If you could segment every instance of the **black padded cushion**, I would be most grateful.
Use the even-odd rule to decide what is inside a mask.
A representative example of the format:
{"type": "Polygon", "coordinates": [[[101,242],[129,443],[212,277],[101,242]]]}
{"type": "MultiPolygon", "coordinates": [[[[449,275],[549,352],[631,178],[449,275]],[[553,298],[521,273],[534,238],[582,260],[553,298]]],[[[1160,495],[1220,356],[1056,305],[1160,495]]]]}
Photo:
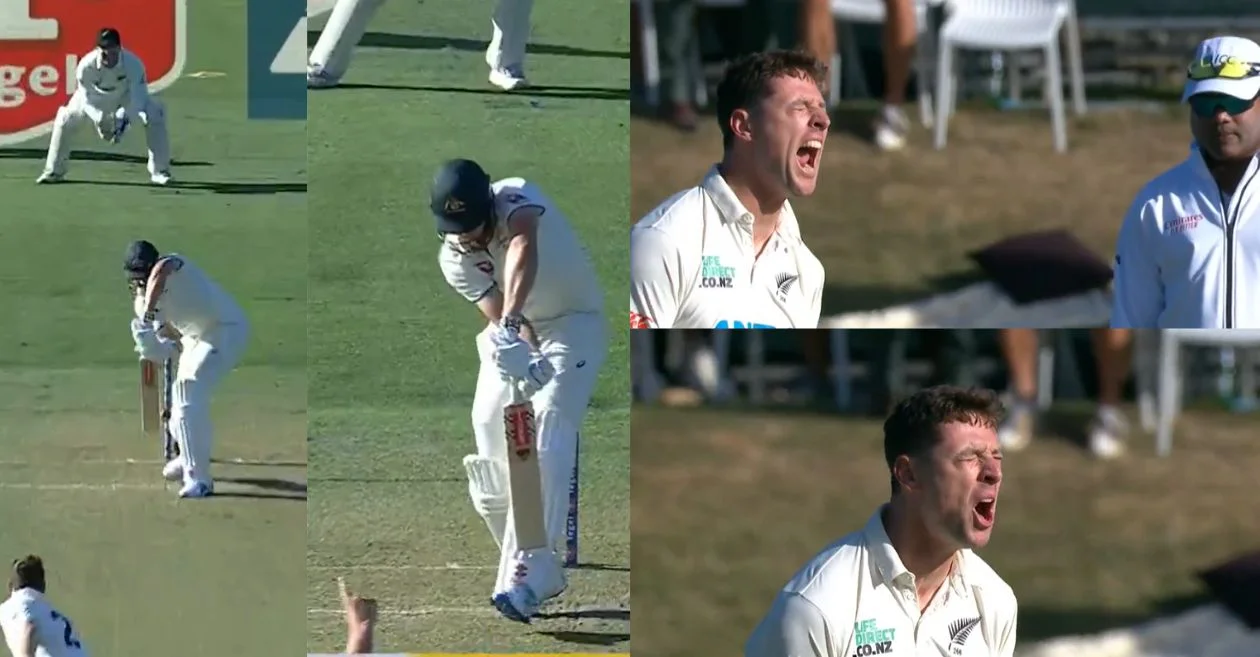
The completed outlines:
{"type": "Polygon", "coordinates": [[[1023,304],[1066,297],[1105,287],[1112,280],[1113,272],[1110,265],[1065,230],[1057,229],[1019,235],[1005,239],[974,252],[969,255],[992,281],[1016,303],[1023,304]]]}
{"type": "Polygon", "coordinates": [[[1260,629],[1260,550],[1218,565],[1200,573],[1200,578],[1218,601],[1236,617],[1252,629],[1260,629]]]}

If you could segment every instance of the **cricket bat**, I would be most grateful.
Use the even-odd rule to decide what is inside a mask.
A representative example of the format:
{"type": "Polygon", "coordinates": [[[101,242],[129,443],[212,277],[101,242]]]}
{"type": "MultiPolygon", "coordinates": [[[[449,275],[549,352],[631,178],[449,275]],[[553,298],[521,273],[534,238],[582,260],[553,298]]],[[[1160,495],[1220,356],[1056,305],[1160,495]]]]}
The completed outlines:
{"type": "Polygon", "coordinates": [[[146,437],[156,440],[162,431],[162,412],[158,379],[159,375],[159,364],[143,358],[140,362],[140,388],[142,432],[146,437]]]}
{"type": "Polygon", "coordinates": [[[533,405],[519,388],[517,382],[512,381],[510,403],[504,407],[505,436],[508,450],[511,519],[516,536],[519,549],[525,551],[549,547],[543,514],[541,473],[538,458],[536,422],[533,405]]]}

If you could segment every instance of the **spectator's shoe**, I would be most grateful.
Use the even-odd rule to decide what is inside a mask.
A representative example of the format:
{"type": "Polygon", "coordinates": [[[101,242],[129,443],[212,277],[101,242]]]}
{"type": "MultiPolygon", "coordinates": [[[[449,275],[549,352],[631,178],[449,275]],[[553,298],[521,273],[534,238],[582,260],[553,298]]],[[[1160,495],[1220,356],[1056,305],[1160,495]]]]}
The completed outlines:
{"type": "Polygon", "coordinates": [[[881,109],[874,123],[874,142],[882,151],[897,151],[905,147],[911,127],[909,120],[900,107],[885,105],[881,109]]]}
{"type": "Polygon", "coordinates": [[[1010,412],[1003,424],[998,429],[998,439],[1003,449],[1009,451],[1018,451],[1024,449],[1030,443],[1035,429],[1036,411],[1033,403],[1027,401],[1017,400],[1009,405],[1010,412]]]}
{"type": "Polygon", "coordinates": [[[1089,428],[1089,449],[1097,458],[1108,459],[1115,458],[1123,455],[1129,430],[1127,421],[1119,411],[1110,407],[1100,406],[1089,428]]]}

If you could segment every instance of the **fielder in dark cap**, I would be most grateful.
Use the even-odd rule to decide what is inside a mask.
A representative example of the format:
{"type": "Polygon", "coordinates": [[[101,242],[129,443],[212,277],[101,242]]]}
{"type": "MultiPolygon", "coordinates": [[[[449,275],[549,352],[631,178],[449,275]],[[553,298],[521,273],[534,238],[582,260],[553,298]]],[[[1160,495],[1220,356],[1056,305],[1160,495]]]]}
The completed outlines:
{"type": "Polygon", "coordinates": [[[496,609],[507,618],[527,623],[541,604],[565,589],[565,576],[556,555],[576,564],[576,534],[567,537],[571,474],[576,466],[578,435],[608,349],[602,291],[592,262],[571,224],[535,184],[516,177],[493,181],[480,165],[466,158],[445,162],[435,175],[429,203],[437,232],[444,238],[439,254],[440,269],[449,285],[481,311],[489,323],[476,339],[480,364],[471,415],[478,453],[464,458],[473,505],[485,521],[501,551],[500,568],[491,595],[496,609]],[[539,441],[538,461],[544,495],[543,523],[548,545],[521,545],[508,521],[510,497],[503,482],[507,481],[507,448],[503,439],[504,407],[513,399],[530,399],[535,408],[539,441]]]}
{"type": "Polygon", "coordinates": [[[100,139],[113,144],[120,143],[132,122],[143,124],[148,154],[147,168],[151,183],[164,186],[171,181],[171,161],[169,137],[165,120],[165,106],[150,94],[145,66],[138,56],[122,46],[122,37],[115,27],[103,27],[97,33],[95,48],[81,57],[76,72],[77,87],[68,102],[57,110],[44,169],[37,181],[40,185],[64,181],[71,149],[69,136],[80,123],[91,120],[100,139]]]}

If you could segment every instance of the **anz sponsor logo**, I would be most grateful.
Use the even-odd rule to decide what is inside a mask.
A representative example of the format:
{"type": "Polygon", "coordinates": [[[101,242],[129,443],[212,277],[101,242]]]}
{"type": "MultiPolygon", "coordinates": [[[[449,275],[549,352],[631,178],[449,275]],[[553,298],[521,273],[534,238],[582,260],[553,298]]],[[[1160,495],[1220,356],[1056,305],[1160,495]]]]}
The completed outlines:
{"type": "Polygon", "coordinates": [[[715,324],[713,328],[718,329],[777,329],[775,325],[753,322],[748,322],[737,320],[720,320],[715,324]]]}

